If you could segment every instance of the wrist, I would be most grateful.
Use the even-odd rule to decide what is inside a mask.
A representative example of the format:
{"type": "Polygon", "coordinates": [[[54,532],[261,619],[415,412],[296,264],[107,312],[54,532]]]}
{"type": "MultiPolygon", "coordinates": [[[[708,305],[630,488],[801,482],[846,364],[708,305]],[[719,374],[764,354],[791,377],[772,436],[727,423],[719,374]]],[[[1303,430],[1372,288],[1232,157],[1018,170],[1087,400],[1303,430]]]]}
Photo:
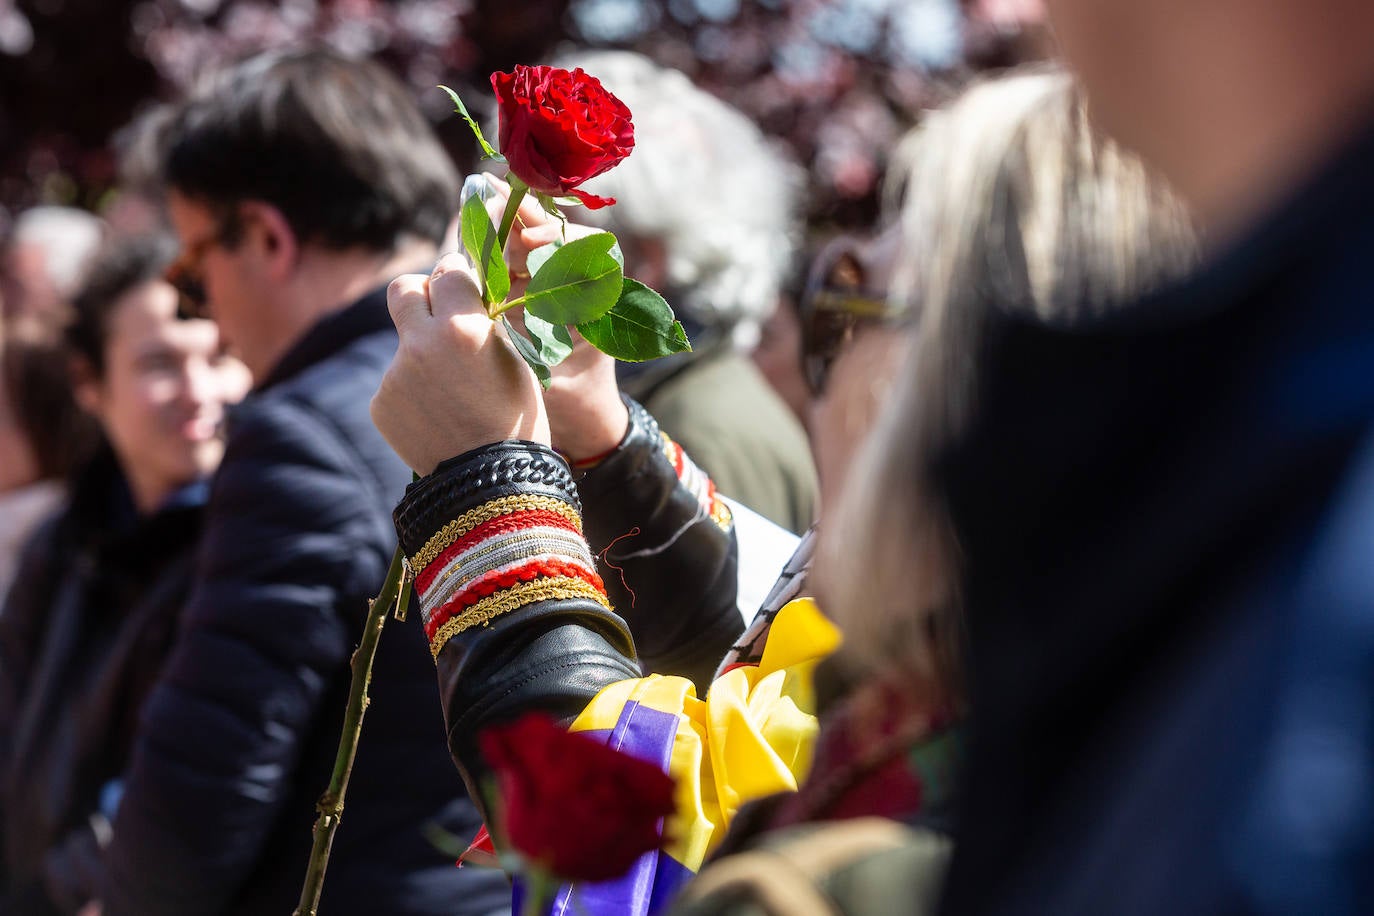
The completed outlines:
{"type": "Polygon", "coordinates": [[[571,473],[564,459],[543,444],[522,440],[507,440],[480,447],[440,462],[432,473],[409,485],[393,516],[399,542],[413,566],[421,563],[427,547],[448,521],[492,499],[515,494],[553,497],[567,501],[580,513],[580,503],[571,473]]]}
{"type": "Polygon", "coordinates": [[[630,430],[630,416],[629,409],[621,398],[617,397],[613,403],[607,403],[603,408],[579,417],[575,423],[569,423],[566,431],[561,429],[553,438],[553,447],[575,467],[593,465],[618,450],[630,430]]]}
{"type": "Polygon", "coordinates": [[[424,630],[436,659],[450,639],[529,605],[550,600],[584,600],[609,608],[604,586],[583,535],[578,496],[565,462],[544,445],[510,440],[480,448],[441,463],[435,473],[413,484],[395,513],[398,534],[412,571],[424,630]]]}

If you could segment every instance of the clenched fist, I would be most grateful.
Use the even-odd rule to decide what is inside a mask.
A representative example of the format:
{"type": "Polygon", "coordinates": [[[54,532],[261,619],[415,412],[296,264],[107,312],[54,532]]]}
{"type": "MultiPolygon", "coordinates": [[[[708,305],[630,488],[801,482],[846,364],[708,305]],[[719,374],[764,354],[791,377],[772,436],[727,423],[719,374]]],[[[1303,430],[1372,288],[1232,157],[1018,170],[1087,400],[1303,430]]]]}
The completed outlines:
{"type": "Polygon", "coordinates": [[[397,353],[370,405],[373,422],[400,457],[418,473],[428,474],[442,461],[483,445],[507,439],[521,439],[550,444],[549,426],[538,380],[512,348],[502,327],[487,317],[481,301],[476,274],[460,253],[444,255],[430,276],[404,275],[393,281],[388,290],[388,307],[401,339],[397,353]]]}

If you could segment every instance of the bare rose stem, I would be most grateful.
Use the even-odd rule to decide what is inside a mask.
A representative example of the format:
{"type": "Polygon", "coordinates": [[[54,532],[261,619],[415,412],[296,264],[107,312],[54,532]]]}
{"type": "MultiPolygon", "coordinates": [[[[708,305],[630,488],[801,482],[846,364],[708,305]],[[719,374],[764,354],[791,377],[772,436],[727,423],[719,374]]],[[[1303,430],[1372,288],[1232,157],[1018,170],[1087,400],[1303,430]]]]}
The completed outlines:
{"type": "Polygon", "coordinates": [[[386,578],[377,597],[371,600],[361,640],[351,659],[351,682],[343,729],[329,785],[317,803],[318,816],[313,829],[313,845],[299,904],[293,916],[316,916],[334,835],[342,816],[346,791],[360,736],[363,717],[369,703],[368,692],[376,649],[389,610],[395,605],[398,618],[403,620],[409,596],[409,583],[405,581],[408,568],[399,545],[392,558],[386,578]]]}
{"type": "Polygon", "coordinates": [[[517,177],[513,175],[507,175],[510,191],[498,231],[498,242],[503,252],[520,205],[529,187],[517,177]]]}
{"type": "MultiPolygon", "coordinates": [[[[406,564],[402,549],[398,546],[392,557],[386,578],[377,597],[371,601],[361,640],[351,659],[351,683],[343,728],[329,785],[316,804],[318,816],[313,829],[313,844],[300,900],[293,916],[316,916],[334,835],[342,816],[346,790],[360,737],[363,717],[369,702],[368,694],[374,657],[387,612],[395,605],[398,620],[404,621],[409,595],[406,564]]],[[[498,231],[496,244],[502,253],[521,203],[528,187],[512,174],[509,178],[510,192],[498,231]]]]}
{"type": "MultiPolygon", "coordinates": [[[[505,246],[517,215],[519,207],[528,189],[527,185],[511,173],[507,178],[510,191],[497,232],[496,246],[504,254],[505,246]]],[[[510,304],[492,303],[488,308],[488,315],[494,320],[510,307],[510,304]]]]}
{"type": "Polygon", "coordinates": [[[526,895],[520,916],[541,916],[548,911],[559,889],[559,882],[552,878],[541,869],[535,868],[526,871],[524,875],[526,887],[526,895]]]}

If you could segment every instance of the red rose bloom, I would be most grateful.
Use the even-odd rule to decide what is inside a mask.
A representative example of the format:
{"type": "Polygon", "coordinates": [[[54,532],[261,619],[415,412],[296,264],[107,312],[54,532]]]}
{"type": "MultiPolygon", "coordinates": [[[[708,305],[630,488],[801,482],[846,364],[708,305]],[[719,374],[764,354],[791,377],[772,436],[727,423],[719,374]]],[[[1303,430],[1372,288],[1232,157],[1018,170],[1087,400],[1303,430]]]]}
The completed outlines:
{"type": "Polygon", "coordinates": [[[663,845],[660,823],[674,808],[674,781],[656,766],[610,748],[586,736],[568,732],[547,715],[529,714],[509,725],[489,729],[480,736],[482,752],[496,774],[502,802],[505,839],[523,857],[564,881],[605,881],[622,876],[640,856],[663,845]]]}
{"type": "Polygon", "coordinates": [[[571,71],[545,66],[531,67],[517,65],[512,73],[492,73],[491,81],[499,105],[499,145],[512,173],[534,191],[553,196],[574,195],[592,210],[615,203],[614,199],[595,196],[578,189],[579,184],[612,168],[632,152],[634,141],[630,110],[597,80],[579,68],[571,71]]]}

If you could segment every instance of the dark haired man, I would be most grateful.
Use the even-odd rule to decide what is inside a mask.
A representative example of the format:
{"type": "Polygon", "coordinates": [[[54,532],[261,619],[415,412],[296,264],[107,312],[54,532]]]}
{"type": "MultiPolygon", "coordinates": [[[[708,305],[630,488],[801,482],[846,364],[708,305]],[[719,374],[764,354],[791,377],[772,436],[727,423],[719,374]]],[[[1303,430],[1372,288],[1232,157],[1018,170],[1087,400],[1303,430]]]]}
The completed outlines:
{"type": "MultiPolygon", "coordinates": [[[[213,485],[195,589],[164,678],[149,700],[114,830],[104,904],[107,916],[289,913],[299,895],[309,851],[315,800],[328,781],[347,694],[348,660],[395,543],[389,512],[411,476],[370,423],[368,403],[397,345],[385,302],[385,285],[395,274],[431,263],[457,198],[456,172],[402,86],[378,67],[321,51],[263,55],[231,68],[191,94],[163,129],[163,162],[172,221],[182,242],[181,279],[203,290],[209,310],[252,373],[255,389],[230,419],[226,457],[213,485]]],[[[452,856],[430,842],[437,833],[470,838],[479,821],[445,752],[423,635],[414,624],[388,630],[377,657],[367,733],[355,763],[346,816],[335,839],[322,911],[335,914],[486,914],[509,906],[505,881],[495,873],[453,867],[452,856]]]]}
{"type": "Polygon", "coordinates": [[[975,727],[962,794],[966,805],[945,900],[947,913],[1355,913],[1374,903],[1374,490],[1374,52],[1374,5],[1367,0],[1046,0],[1064,52],[1080,76],[1096,120],[1158,167],[1197,210],[1215,251],[1198,277],[1125,310],[1058,328],[996,318],[988,324],[977,419],[941,466],[964,557],[975,727]]]}

